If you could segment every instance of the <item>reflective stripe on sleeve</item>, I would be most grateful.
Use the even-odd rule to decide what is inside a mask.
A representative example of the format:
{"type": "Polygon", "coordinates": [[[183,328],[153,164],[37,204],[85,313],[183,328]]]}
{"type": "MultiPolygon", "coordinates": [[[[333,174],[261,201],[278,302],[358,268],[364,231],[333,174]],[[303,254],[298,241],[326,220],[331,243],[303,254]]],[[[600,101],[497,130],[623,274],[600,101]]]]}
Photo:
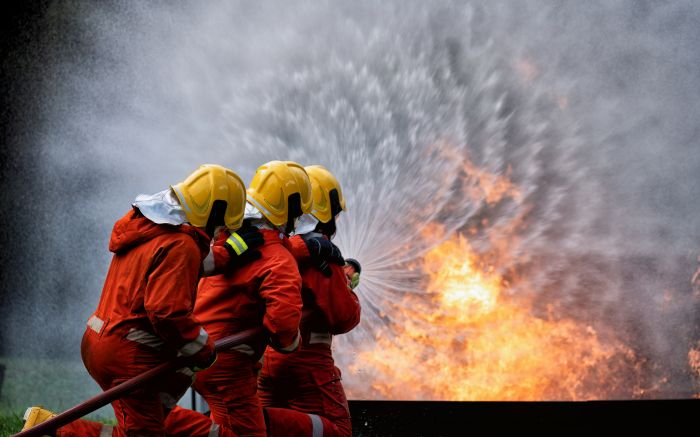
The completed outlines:
{"type": "Polygon", "coordinates": [[[87,326],[91,328],[94,331],[99,334],[104,326],[104,321],[95,315],[94,315],[89,318],[87,322],[87,326]]]}
{"type": "Polygon", "coordinates": [[[226,241],[229,245],[233,248],[237,255],[240,255],[248,249],[247,245],[240,235],[234,232],[229,237],[226,241]]]}
{"type": "Polygon", "coordinates": [[[125,339],[132,341],[145,345],[157,350],[161,350],[165,344],[163,340],[159,337],[152,333],[137,329],[131,328],[125,339]]]}
{"type": "Polygon", "coordinates": [[[279,348],[278,351],[284,353],[288,353],[292,352],[296,350],[299,344],[300,338],[299,332],[297,332],[293,342],[288,346],[279,348]]]}
{"type": "Polygon", "coordinates": [[[314,414],[308,414],[311,420],[312,424],[312,437],[323,437],[323,423],[319,416],[314,414]]]}
{"type": "Polygon", "coordinates": [[[326,333],[311,332],[309,339],[309,344],[317,344],[321,343],[330,346],[332,345],[332,334],[325,332],[326,333]]]}
{"type": "Polygon", "coordinates": [[[200,328],[200,332],[198,337],[194,340],[186,344],[179,349],[179,353],[184,356],[190,356],[195,354],[201,350],[207,342],[208,338],[207,332],[202,328],[200,328]]]}

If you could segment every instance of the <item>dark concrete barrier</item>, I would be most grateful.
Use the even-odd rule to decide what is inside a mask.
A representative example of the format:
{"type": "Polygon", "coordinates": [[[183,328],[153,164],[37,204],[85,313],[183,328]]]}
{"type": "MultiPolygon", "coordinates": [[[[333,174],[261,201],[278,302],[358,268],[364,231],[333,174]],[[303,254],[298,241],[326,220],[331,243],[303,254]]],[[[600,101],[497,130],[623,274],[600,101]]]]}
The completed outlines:
{"type": "Polygon", "coordinates": [[[695,433],[700,422],[700,399],[676,400],[602,401],[580,402],[467,402],[413,401],[350,401],[354,437],[425,437],[489,435],[557,435],[561,436],[580,435],[594,436],[607,435],[614,430],[622,430],[616,435],[631,435],[638,432],[649,435],[659,428],[664,430],[663,435],[682,435],[695,433]]]}

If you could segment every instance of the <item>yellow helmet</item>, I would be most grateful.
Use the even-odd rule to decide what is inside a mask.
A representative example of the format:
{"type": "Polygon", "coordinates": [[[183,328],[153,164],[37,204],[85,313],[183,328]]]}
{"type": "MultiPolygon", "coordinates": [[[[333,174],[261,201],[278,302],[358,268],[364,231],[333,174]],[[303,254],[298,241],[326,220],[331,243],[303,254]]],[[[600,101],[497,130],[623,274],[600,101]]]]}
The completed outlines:
{"type": "Polygon", "coordinates": [[[204,164],[187,177],[184,181],[172,186],[184,210],[188,221],[194,226],[202,228],[207,226],[215,202],[222,201],[227,204],[223,216],[224,225],[230,229],[239,229],[242,223],[246,200],[245,185],[239,176],[230,169],[214,164],[204,164]]]}
{"type": "Polygon", "coordinates": [[[300,164],[290,161],[271,161],[258,168],[247,190],[248,200],[252,205],[259,209],[264,216],[275,226],[282,226],[288,222],[290,213],[297,216],[311,211],[312,200],[311,191],[311,185],[307,173],[300,164]],[[290,196],[299,197],[299,205],[293,207],[290,212],[290,196]],[[301,211],[294,211],[299,207],[301,211]]]}
{"type": "Polygon", "coordinates": [[[345,209],[345,202],[339,182],[333,174],[324,167],[320,165],[313,165],[304,167],[311,181],[313,200],[313,205],[311,214],[322,223],[328,223],[336,214],[345,209]]]}

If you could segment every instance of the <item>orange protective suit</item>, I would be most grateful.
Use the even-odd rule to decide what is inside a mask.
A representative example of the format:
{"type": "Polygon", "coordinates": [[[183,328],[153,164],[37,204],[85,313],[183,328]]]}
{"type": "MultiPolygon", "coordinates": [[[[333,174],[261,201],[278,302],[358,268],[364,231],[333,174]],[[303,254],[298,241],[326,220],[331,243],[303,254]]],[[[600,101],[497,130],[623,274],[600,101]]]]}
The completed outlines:
{"type": "Polygon", "coordinates": [[[63,427],[59,428],[56,432],[56,437],[101,437],[116,436],[120,435],[115,429],[115,427],[96,422],[83,419],[79,419],[63,427]]]}
{"type": "Polygon", "coordinates": [[[287,237],[277,231],[262,230],[265,242],[259,249],[262,257],[229,273],[205,278],[200,281],[195,309],[195,315],[212,337],[217,340],[253,327],[264,326],[266,334],[245,344],[237,346],[231,350],[219,352],[216,363],[210,368],[197,374],[194,388],[206,399],[211,411],[211,420],[196,412],[180,408],[175,409],[166,422],[167,434],[173,436],[207,436],[215,426],[221,436],[245,436],[266,437],[266,430],[262,408],[257,392],[257,377],[260,366],[259,362],[268,341],[282,351],[289,352],[295,350],[299,341],[298,333],[302,304],[300,292],[301,280],[295,260],[283,244],[287,237]]]}
{"type": "Polygon", "coordinates": [[[303,310],[310,313],[301,324],[302,346],[293,354],[285,355],[268,348],[264,355],[263,366],[259,379],[259,393],[268,419],[268,433],[270,437],[284,436],[288,437],[305,436],[312,437],[351,436],[351,421],[347,402],[342,384],[340,371],[334,364],[331,349],[332,335],[347,333],[360,322],[360,305],[356,294],[349,288],[347,278],[341,266],[331,264],[331,276],[327,277],[310,264],[308,251],[302,237],[296,236],[288,239],[288,247],[299,263],[302,279],[303,310]]]}
{"type": "MultiPolygon", "coordinates": [[[[98,308],[89,320],[81,347],[83,361],[89,373],[105,391],[179,355],[196,356],[197,361],[207,361],[213,352],[213,343],[192,314],[201,264],[209,249],[209,238],[200,230],[188,225],[175,226],[154,224],[134,208],[115,224],[109,246],[114,255],[105,282],[98,308]]],[[[192,382],[193,372],[184,367],[174,374],[166,375],[112,403],[118,424],[113,433],[118,436],[165,436],[164,420],[169,411],[192,382]]],[[[58,434],[69,435],[70,430],[67,426],[58,434]]],[[[74,425],[78,427],[88,425],[81,420],[74,425]]]]}

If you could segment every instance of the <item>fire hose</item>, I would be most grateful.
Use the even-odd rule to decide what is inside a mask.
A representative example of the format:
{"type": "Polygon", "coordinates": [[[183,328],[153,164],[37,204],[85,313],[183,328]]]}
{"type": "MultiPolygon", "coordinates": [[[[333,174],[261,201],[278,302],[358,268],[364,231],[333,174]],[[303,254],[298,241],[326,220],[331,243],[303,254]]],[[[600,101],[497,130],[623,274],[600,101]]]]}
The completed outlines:
{"type": "MultiPolygon", "coordinates": [[[[110,403],[164,373],[176,370],[189,365],[190,357],[178,357],[170,361],[166,362],[138,376],[126,381],[63,412],[50,419],[22,432],[12,435],[12,437],[38,437],[52,433],[57,429],[82,417],[110,403]]],[[[263,332],[263,327],[252,328],[227,337],[215,342],[215,348],[217,352],[230,349],[247,341],[263,332]]]]}

